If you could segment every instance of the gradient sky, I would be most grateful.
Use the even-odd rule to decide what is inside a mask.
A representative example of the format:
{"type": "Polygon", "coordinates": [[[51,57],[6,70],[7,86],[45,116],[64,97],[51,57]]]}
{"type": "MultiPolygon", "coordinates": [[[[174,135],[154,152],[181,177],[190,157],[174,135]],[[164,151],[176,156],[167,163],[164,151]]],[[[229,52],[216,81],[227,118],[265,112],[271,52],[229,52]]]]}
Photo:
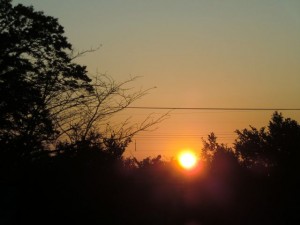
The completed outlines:
{"type": "MultiPolygon", "coordinates": [[[[102,44],[100,50],[80,58],[78,62],[88,66],[89,73],[94,74],[98,71],[109,75],[119,82],[133,76],[142,76],[134,85],[146,88],[157,86],[148,95],[134,103],[134,106],[191,107],[300,108],[300,0],[181,0],[106,0],[17,0],[12,2],[27,5],[33,5],[35,9],[57,18],[64,27],[69,40],[78,51],[88,49],[102,44]]],[[[196,111],[181,110],[171,112],[171,117],[166,121],[158,125],[158,129],[152,132],[143,133],[135,137],[127,152],[139,158],[160,154],[169,158],[184,148],[191,148],[199,151],[202,145],[201,137],[205,137],[211,132],[215,132],[221,142],[231,144],[235,137],[233,130],[246,128],[250,125],[257,127],[266,126],[273,112],[269,111],[196,111]],[[136,140],[137,151],[133,148],[136,140]]],[[[139,120],[151,113],[162,113],[166,111],[150,110],[136,110],[128,109],[119,116],[123,117],[132,116],[133,120],[139,120]]],[[[284,116],[300,121],[300,111],[283,111],[284,116]]]]}

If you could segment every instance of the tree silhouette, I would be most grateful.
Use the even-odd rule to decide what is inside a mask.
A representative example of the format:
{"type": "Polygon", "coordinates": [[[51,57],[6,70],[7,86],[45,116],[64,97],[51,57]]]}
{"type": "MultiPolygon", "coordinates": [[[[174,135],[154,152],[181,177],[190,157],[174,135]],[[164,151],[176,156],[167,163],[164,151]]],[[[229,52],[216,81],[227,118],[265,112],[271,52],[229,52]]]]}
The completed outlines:
{"type": "Polygon", "coordinates": [[[202,158],[204,158],[204,174],[201,169],[187,172],[179,169],[176,161],[165,162],[160,155],[139,161],[135,158],[124,159],[123,154],[132,137],[138,132],[146,130],[165,119],[165,115],[157,118],[147,117],[142,122],[132,124],[129,119],[113,123],[115,114],[125,109],[133,102],[146,94],[149,89],[132,92],[131,85],[136,77],[121,82],[117,82],[107,75],[98,75],[92,80],[88,75],[85,67],[74,63],[73,59],[85,52],[74,54],[71,45],[64,35],[63,28],[56,19],[22,5],[13,6],[10,0],[0,0],[0,170],[1,193],[8,196],[4,201],[9,202],[18,197],[18,205],[13,224],[79,223],[94,224],[100,223],[113,224],[288,224],[299,215],[299,183],[300,125],[290,118],[283,118],[282,114],[275,112],[266,128],[259,129],[252,127],[237,132],[237,138],[232,148],[217,142],[217,137],[212,133],[203,141],[202,158]],[[11,181],[9,172],[4,176],[3,168],[19,164],[24,159],[30,161],[20,169],[18,179],[11,181]],[[46,153],[44,157],[39,157],[41,153],[46,153]]]}
{"type": "MultiPolygon", "coordinates": [[[[32,164],[27,175],[22,177],[20,184],[21,195],[20,206],[21,211],[16,218],[16,224],[29,221],[34,224],[42,222],[51,224],[58,221],[62,223],[74,222],[91,223],[100,223],[105,220],[105,224],[191,224],[289,224],[297,217],[299,198],[298,191],[299,186],[298,181],[299,177],[296,170],[297,165],[289,164],[297,159],[279,159],[280,163],[271,163],[267,174],[256,171],[243,158],[243,154],[236,151],[235,146],[231,148],[217,142],[217,138],[214,134],[210,134],[204,144],[204,148],[210,159],[205,161],[205,168],[195,171],[183,171],[175,161],[166,162],[159,156],[152,158],[148,157],[140,161],[134,158],[126,160],[119,156],[119,145],[115,145],[114,137],[107,142],[108,149],[95,133],[95,138],[72,145],[67,144],[60,147],[62,151],[46,161],[39,160],[32,164]],[[108,150],[117,147],[115,151],[108,150]],[[26,205],[30,201],[32,206],[26,205]]],[[[271,139],[269,128],[265,129],[269,147],[275,146],[274,153],[279,146],[287,144],[284,140],[291,140],[285,135],[297,137],[297,123],[290,119],[284,119],[281,114],[275,113],[269,124],[274,130],[272,134],[276,134],[277,139],[271,139]]],[[[249,136],[248,142],[257,142],[257,137],[249,136]]],[[[297,147],[296,139],[290,146],[297,147]]],[[[256,158],[248,162],[254,162],[256,158]]]]}
{"type": "Polygon", "coordinates": [[[290,222],[297,217],[299,208],[298,205],[300,201],[299,190],[300,177],[298,172],[299,170],[300,138],[300,126],[296,121],[289,118],[283,118],[281,113],[275,112],[272,117],[267,128],[262,128],[259,130],[253,127],[249,130],[237,131],[238,137],[234,144],[236,153],[240,156],[242,165],[246,166],[256,178],[256,187],[262,185],[256,194],[259,198],[260,202],[264,201],[260,210],[266,210],[272,215],[269,215],[274,222],[282,224],[290,222]]]}
{"type": "Polygon", "coordinates": [[[149,129],[154,125],[162,121],[167,118],[167,113],[154,118],[150,113],[143,121],[132,123],[129,117],[124,120],[116,119],[117,122],[114,122],[115,115],[119,112],[125,109],[136,100],[144,96],[151,89],[132,91],[130,84],[138,78],[137,76],[121,82],[116,82],[110,77],[104,74],[99,74],[91,83],[93,90],[92,92],[74,91],[69,91],[68,95],[64,95],[61,99],[67,98],[61,103],[59,103],[53,113],[57,116],[54,123],[60,131],[57,151],[60,151],[61,144],[76,148],[85,143],[86,144],[102,146],[101,149],[106,151],[111,151],[111,154],[118,158],[122,156],[128,144],[136,133],[149,129]]]}
{"type": "Polygon", "coordinates": [[[235,151],[241,158],[242,162],[245,166],[254,170],[260,171],[269,175],[273,173],[277,176],[284,171],[285,176],[295,170],[297,166],[296,159],[299,159],[300,143],[300,127],[296,121],[289,118],[284,119],[281,113],[275,112],[272,117],[266,130],[264,127],[259,130],[250,126],[250,129],[238,130],[236,132],[238,136],[234,144],[235,151]]]}
{"type": "Polygon", "coordinates": [[[73,63],[71,54],[72,48],[64,34],[64,29],[55,18],[45,15],[41,12],[34,11],[32,7],[27,7],[22,5],[12,6],[11,0],[1,0],[0,23],[0,121],[1,151],[16,151],[16,155],[23,157],[32,157],[32,154],[39,152],[45,147],[46,142],[55,138],[56,131],[50,109],[56,97],[67,90],[72,90],[83,89],[89,91],[93,90],[89,84],[90,80],[84,66],[73,63]]]}
{"type": "Polygon", "coordinates": [[[207,140],[206,140],[202,138],[203,146],[202,150],[201,151],[201,157],[202,157],[204,161],[206,161],[210,163],[215,159],[218,154],[231,154],[233,150],[226,145],[222,143],[220,145],[217,141],[217,138],[215,134],[214,133],[210,133],[212,134],[209,134],[207,140]]]}
{"type": "MultiPolygon", "coordinates": [[[[250,224],[288,224],[292,221],[297,218],[299,208],[298,205],[300,201],[299,192],[300,177],[298,173],[299,169],[300,137],[300,126],[296,121],[289,118],[284,118],[281,113],[274,112],[268,126],[258,129],[252,126],[248,129],[238,130],[236,132],[238,136],[232,148],[228,148],[226,145],[217,143],[217,138],[213,133],[209,135],[207,140],[203,140],[202,158],[204,157],[209,171],[204,184],[208,186],[207,191],[209,198],[208,202],[214,202],[218,203],[224,196],[231,197],[226,199],[221,206],[226,207],[222,210],[227,212],[225,218],[229,219],[228,217],[233,209],[241,215],[233,213],[230,217],[236,219],[237,224],[245,223],[245,218],[248,218],[250,224]],[[230,206],[227,203],[236,203],[230,206]],[[213,187],[209,186],[213,183],[213,187]],[[216,200],[216,196],[220,197],[216,200]]],[[[211,210],[217,210],[217,206],[213,206],[211,210]]]]}
{"type": "Polygon", "coordinates": [[[120,158],[131,139],[137,132],[146,130],[153,125],[162,121],[166,116],[155,118],[150,115],[143,122],[133,124],[128,120],[120,121],[116,124],[110,123],[114,115],[129,106],[133,102],[146,94],[150,89],[133,91],[129,84],[137,78],[131,78],[122,82],[116,82],[110,77],[106,75],[98,75],[92,80],[88,75],[85,67],[73,62],[75,58],[87,52],[95,51],[93,49],[75,54],[70,43],[64,35],[64,29],[55,18],[36,11],[31,7],[27,7],[20,4],[13,7],[11,0],[0,0],[1,5],[0,18],[0,138],[1,158],[8,162],[27,159],[31,160],[50,150],[52,155],[67,149],[76,151],[80,148],[85,149],[91,145],[94,150],[96,145],[102,145],[97,149],[111,152],[115,157],[120,158]]]}

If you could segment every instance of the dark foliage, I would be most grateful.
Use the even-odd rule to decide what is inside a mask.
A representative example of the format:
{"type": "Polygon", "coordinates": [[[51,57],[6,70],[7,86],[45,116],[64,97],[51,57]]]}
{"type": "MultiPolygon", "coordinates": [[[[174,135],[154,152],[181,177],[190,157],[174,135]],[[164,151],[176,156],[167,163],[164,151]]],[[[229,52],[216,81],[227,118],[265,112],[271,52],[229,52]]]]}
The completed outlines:
{"type": "MultiPolygon", "coordinates": [[[[2,186],[3,190],[7,192],[7,199],[10,224],[21,224],[25,223],[38,224],[51,224],[78,223],[93,224],[97,223],[114,224],[240,224],[290,224],[297,216],[299,199],[298,190],[298,177],[297,172],[285,167],[289,159],[284,159],[284,164],[277,165],[275,170],[266,174],[256,170],[244,163],[240,152],[217,143],[215,138],[210,134],[203,151],[207,151],[209,147],[218,146],[211,155],[209,160],[201,161],[198,169],[190,171],[185,171],[181,169],[176,161],[162,161],[161,157],[147,158],[141,161],[134,159],[124,159],[113,153],[119,151],[106,151],[104,146],[87,143],[76,146],[76,150],[71,146],[66,145],[59,154],[42,158],[26,166],[17,179],[4,182],[2,186]]],[[[290,123],[288,118],[273,123],[278,114],[274,114],[270,124],[279,128],[277,134],[287,131],[284,126],[278,126],[283,121],[290,123]]],[[[249,138],[247,143],[258,140],[249,138]]],[[[299,142],[297,138],[293,143],[299,142]]],[[[270,141],[270,145],[276,144],[270,141]]]]}
{"type": "MultiPolygon", "coordinates": [[[[0,189],[1,193],[0,214],[0,224],[82,224],[175,225],[262,224],[289,224],[298,219],[299,205],[299,175],[300,127],[298,123],[275,112],[267,128],[257,129],[253,127],[236,132],[238,136],[232,148],[217,142],[217,137],[212,133],[203,141],[202,160],[194,170],[184,172],[175,160],[166,162],[159,156],[138,161],[136,158],[124,159],[123,154],[131,136],[137,132],[128,132],[122,125],[119,132],[104,136],[95,130],[93,124],[97,118],[102,118],[124,108],[133,101],[145,93],[141,92],[135,95],[125,95],[122,88],[117,91],[123,84],[101,83],[104,93],[91,87],[84,67],[74,64],[69,53],[71,46],[63,35],[63,29],[55,19],[22,5],[12,6],[11,0],[0,0],[0,170],[0,189]],[[47,143],[58,135],[55,115],[51,110],[55,104],[59,106],[66,104],[71,110],[79,98],[63,98],[63,101],[57,101],[62,93],[80,89],[93,94],[89,101],[98,98],[98,105],[90,113],[87,121],[75,124],[70,123],[69,141],[59,141],[54,150],[40,155],[48,149],[47,143]],[[110,99],[104,98],[111,93],[116,94],[124,100],[118,109],[108,104],[110,99]],[[99,111],[103,107],[107,109],[102,115],[99,111]]],[[[143,130],[153,123],[144,122],[137,130],[143,130]]]]}
{"type": "Polygon", "coordinates": [[[238,137],[235,143],[235,151],[241,158],[241,164],[246,167],[252,176],[262,181],[257,184],[262,184],[262,188],[261,192],[264,193],[257,201],[264,199],[265,201],[261,207],[265,206],[265,211],[274,213],[271,216],[278,219],[277,223],[285,224],[293,218],[296,218],[299,210],[300,196],[298,191],[300,187],[299,164],[298,160],[300,155],[300,126],[296,121],[289,118],[283,118],[282,114],[275,112],[272,117],[267,128],[262,128],[259,130],[250,126],[250,130],[246,129],[242,131],[237,131],[238,137]]]}
{"type": "Polygon", "coordinates": [[[38,153],[44,149],[48,141],[52,140],[58,132],[53,125],[53,115],[51,115],[49,109],[54,98],[60,93],[70,89],[91,88],[88,84],[90,80],[86,74],[85,67],[72,63],[72,59],[70,54],[71,46],[64,35],[64,29],[55,18],[45,15],[41,12],[37,12],[31,7],[26,7],[22,5],[12,6],[11,0],[1,0],[0,19],[0,134],[1,138],[0,141],[1,155],[10,156],[16,158],[26,158],[31,159],[33,154],[38,153]]]}

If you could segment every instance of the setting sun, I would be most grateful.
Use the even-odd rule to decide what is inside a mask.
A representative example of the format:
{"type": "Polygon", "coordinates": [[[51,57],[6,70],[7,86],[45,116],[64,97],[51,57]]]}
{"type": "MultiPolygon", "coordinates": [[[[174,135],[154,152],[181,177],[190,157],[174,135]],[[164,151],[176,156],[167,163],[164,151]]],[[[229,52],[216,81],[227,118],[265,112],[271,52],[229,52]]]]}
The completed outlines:
{"type": "Polygon", "coordinates": [[[189,151],[185,151],[181,153],[180,153],[178,158],[179,160],[180,165],[184,168],[186,169],[190,169],[196,166],[197,161],[197,157],[196,156],[193,152],[189,151]]]}

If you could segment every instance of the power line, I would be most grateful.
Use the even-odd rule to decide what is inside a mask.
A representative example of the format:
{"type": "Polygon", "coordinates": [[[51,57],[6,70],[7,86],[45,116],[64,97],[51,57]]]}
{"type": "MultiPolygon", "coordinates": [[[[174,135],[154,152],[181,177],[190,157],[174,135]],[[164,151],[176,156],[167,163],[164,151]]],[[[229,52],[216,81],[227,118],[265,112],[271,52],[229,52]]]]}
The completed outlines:
{"type": "Polygon", "coordinates": [[[235,108],[217,107],[161,107],[143,106],[128,106],[127,109],[144,109],[163,110],[203,110],[222,111],[300,111],[300,108],[235,108]]]}

